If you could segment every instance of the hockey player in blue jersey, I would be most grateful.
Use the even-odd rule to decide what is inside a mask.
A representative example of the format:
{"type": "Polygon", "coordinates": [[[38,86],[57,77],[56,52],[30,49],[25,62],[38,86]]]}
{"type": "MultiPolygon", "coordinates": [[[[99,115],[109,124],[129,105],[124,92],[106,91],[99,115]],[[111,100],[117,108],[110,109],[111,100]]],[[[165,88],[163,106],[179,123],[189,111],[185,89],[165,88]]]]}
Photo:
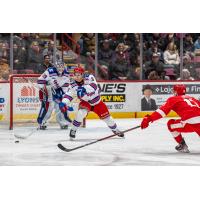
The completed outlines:
{"type": "Polygon", "coordinates": [[[67,91],[69,86],[70,80],[69,72],[67,70],[64,66],[64,62],[60,61],[56,63],[55,67],[50,67],[38,78],[38,82],[37,82],[40,89],[39,92],[39,96],[41,103],[41,108],[38,116],[37,121],[39,125],[39,129],[44,130],[47,128],[47,122],[50,118],[54,109],[55,109],[56,115],[56,119],[59,124],[61,129],[67,129],[69,124],[71,123],[71,120],[68,115],[68,111],[66,107],[66,110],[64,104],[61,111],[59,107],[60,102],[62,102],[62,98],[63,94],[67,91]]]}

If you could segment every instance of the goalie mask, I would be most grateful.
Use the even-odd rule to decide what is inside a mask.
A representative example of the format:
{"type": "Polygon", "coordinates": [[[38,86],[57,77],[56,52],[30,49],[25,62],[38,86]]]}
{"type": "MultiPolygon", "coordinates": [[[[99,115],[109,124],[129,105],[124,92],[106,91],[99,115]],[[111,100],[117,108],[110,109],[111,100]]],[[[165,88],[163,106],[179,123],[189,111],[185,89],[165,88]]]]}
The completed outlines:
{"type": "Polygon", "coordinates": [[[56,66],[57,70],[60,75],[62,74],[65,68],[65,63],[61,61],[57,61],[59,62],[56,62],[56,66]]]}

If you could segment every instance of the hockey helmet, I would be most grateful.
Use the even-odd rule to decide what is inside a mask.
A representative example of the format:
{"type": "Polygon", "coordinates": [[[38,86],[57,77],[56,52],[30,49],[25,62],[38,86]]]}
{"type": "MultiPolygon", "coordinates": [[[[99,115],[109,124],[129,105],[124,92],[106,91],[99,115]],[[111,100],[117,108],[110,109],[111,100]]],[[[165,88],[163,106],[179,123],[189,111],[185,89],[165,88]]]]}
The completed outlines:
{"type": "Polygon", "coordinates": [[[185,95],[186,91],[186,86],[183,84],[178,84],[173,86],[173,91],[176,92],[177,95],[185,95]]]}
{"type": "Polygon", "coordinates": [[[74,68],[74,73],[78,73],[83,74],[84,73],[84,69],[83,68],[79,66],[79,67],[74,68]]]}
{"type": "Polygon", "coordinates": [[[55,64],[57,69],[59,73],[62,73],[63,72],[65,67],[65,63],[62,61],[57,61],[56,64],[55,64]]]}

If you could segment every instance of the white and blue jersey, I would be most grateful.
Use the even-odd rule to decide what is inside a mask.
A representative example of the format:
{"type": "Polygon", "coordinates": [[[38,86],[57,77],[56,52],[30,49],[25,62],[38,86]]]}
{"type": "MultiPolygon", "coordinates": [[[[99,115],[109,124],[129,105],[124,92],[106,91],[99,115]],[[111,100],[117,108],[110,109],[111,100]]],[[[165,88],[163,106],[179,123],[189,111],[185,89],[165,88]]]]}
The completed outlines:
{"type": "Polygon", "coordinates": [[[84,96],[80,98],[82,99],[81,100],[88,102],[89,104],[93,106],[99,103],[101,99],[100,96],[100,90],[98,87],[95,77],[92,75],[85,75],[82,83],[77,83],[79,82],[74,81],[70,83],[70,86],[68,90],[63,97],[63,102],[67,104],[68,105],[73,99],[77,94],[77,91],[80,86],[85,88],[86,92],[84,96]]]}
{"type": "Polygon", "coordinates": [[[54,96],[55,92],[56,93],[60,95],[63,95],[68,89],[70,81],[70,78],[69,73],[65,67],[64,72],[63,70],[62,74],[59,74],[56,68],[57,67],[49,67],[38,79],[38,83],[37,81],[39,88],[43,89],[42,88],[45,86],[47,87],[48,95],[47,93],[49,101],[53,100],[52,99],[52,92],[54,96]]]}
{"type": "Polygon", "coordinates": [[[38,118],[38,123],[40,124],[44,124],[50,117],[53,111],[53,109],[55,109],[57,122],[62,126],[67,124],[67,122],[60,111],[58,103],[63,100],[62,99],[63,95],[68,89],[70,81],[70,78],[69,73],[66,68],[65,68],[61,74],[60,75],[56,67],[50,67],[39,77],[37,82],[40,89],[39,94],[41,102],[42,102],[41,107],[38,118]]]}

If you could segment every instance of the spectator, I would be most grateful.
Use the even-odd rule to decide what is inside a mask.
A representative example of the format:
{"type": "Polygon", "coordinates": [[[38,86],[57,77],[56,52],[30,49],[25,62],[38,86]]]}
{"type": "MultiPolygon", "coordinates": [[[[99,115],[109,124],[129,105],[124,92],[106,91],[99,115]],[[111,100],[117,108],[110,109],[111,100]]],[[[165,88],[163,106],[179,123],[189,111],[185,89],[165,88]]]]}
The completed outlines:
{"type": "Polygon", "coordinates": [[[190,73],[188,69],[184,69],[182,70],[183,78],[180,77],[176,80],[194,80],[194,78],[190,76],[190,73]]]}
{"type": "Polygon", "coordinates": [[[164,45],[164,40],[161,36],[160,33],[154,33],[150,34],[144,34],[144,41],[146,41],[147,48],[150,48],[153,42],[156,41],[158,48],[159,49],[162,51],[163,51],[164,45]]]}
{"type": "Polygon", "coordinates": [[[112,62],[109,67],[109,75],[110,79],[115,80],[126,80],[128,76],[128,74],[130,70],[130,66],[129,55],[127,51],[127,45],[126,47],[123,43],[119,43],[114,54],[113,55],[112,62]]]}
{"type": "Polygon", "coordinates": [[[128,48],[128,51],[132,51],[133,49],[137,44],[138,43],[140,42],[140,34],[126,33],[124,34],[120,34],[120,38],[119,41],[120,43],[124,43],[128,48]]]}
{"type": "Polygon", "coordinates": [[[42,52],[37,41],[33,41],[30,47],[28,54],[28,64],[27,69],[32,70],[36,73],[42,73],[43,71],[43,69],[41,69],[42,56],[42,52]]]}
{"type": "Polygon", "coordinates": [[[103,79],[108,79],[108,68],[111,62],[113,54],[113,50],[110,48],[110,44],[109,40],[104,40],[102,46],[98,47],[100,48],[98,54],[98,61],[99,65],[98,70],[99,68],[98,72],[100,73],[100,77],[103,79]]]}
{"type": "Polygon", "coordinates": [[[147,61],[144,65],[144,78],[147,79],[148,79],[149,73],[152,71],[156,71],[158,74],[158,76],[162,76],[161,75],[164,70],[164,64],[160,61],[159,60],[159,55],[157,53],[153,53],[152,55],[152,59],[151,61],[147,61]]]}
{"type": "Polygon", "coordinates": [[[184,68],[189,70],[192,76],[195,76],[196,75],[195,66],[194,68],[194,63],[191,62],[191,56],[190,58],[189,54],[187,54],[183,56],[183,68],[184,68]]]}
{"type": "Polygon", "coordinates": [[[85,57],[88,53],[92,53],[90,54],[95,55],[95,34],[93,33],[87,33],[82,35],[84,36],[82,37],[83,41],[83,55],[85,55],[85,57]]]}
{"type": "Polygon", "coordinates": [[[152,56],[153,53],[157,53],[159,56],[159,60],[162,61],[163,61],[163,54],[161,50],[161,49],[158,48],[158,46],[157,41],[152,41],[151,46],[145,53],[146,59],[147,60],[151,60],[152,56]]]}
{"type": "Polygon", "coordinates": [[[0,59],[0,80],[8,80],[9,74],[10,74],[10,70],[9,65],[5,62],[5,58],[4,60],[1,56],[0,59]]]}
{"type": "Polygon", "coordinates": [[[117,41],[115,41],[112,39],[112,35],[109,33],[100,33],[102,34],[98,34],[99,47],[102,47],[104,41],[107,40],[109,41],[109,45],[112,50],[114,50],[115,49],[117,45],[117,41]]]}
{"type": "Polygon", "coordinates": [[[40,49],[43,45],[43,43],[41,39],[40,38],[39,34],[37,33],[30,33],[29,37],[28,38],[29,44],[30,44],[35,41],[37,41],[40,47],[40,49]]]}
{"type": "MultiPolygon", "coordinates": [[[[50,40],[48,43],[48,46],[45,50],[44,48],[42,55],[43,53],[43,58],[45,55],[49,55],[50,59],[50,62],[53,63],[53,59],[54,49],[54,41],[50,40]]],[[[56,60],[61,60],[62,58],[61,53],[56,47],[56,60]]]]}
{"type": "Polygon", "coordinates": [[[129,72],[128,77],[127,79],[130,80],[139,80],[140,78],[140,74],[141,68],[139,67],[133,67],[131,71],[129,72]]]}
{"type": "Polygon", "coordinates": [[[164,53],[164,62],[165,64],[178,65],[180,64],[180,58],[178,52],[176,48],[176,44],[175,46],[174,42],[170,42],[167,47],[166,51],[164,53]]]}
{"type": "Polygon", "coordinates": [[[194,47],[194,52],[196,56],[199,56],[200,54],[200,35],[196,41],[195,40],[194,47]]]}
{"type": "Polygon", "coordinates": [[[195,50],[194,49],[193,39],[191,35],[192,34],[187,33],[184,38],[183,41],[183,51],[185,54],[190,53],[195,50]]]}
{"type": "MultiPolygon", "coordinates": [[[[195,79],[196,80],[200,80],[200,69],[197,68],[196,70],[195,79]]],[[[199,99],[200,101],[200,98],[199,99]]]]}
{"type": "Polygon", "coordinates": [[[134,49],[133,47],[129,53],[130,61],[131,65],[136,66],[141,65],[139,64],[140,62],[140,42],[137,41],[133,44],[135,44],[134,47],[134,49]]]}
{"type": "Polygon", "coordinates": [[[45,55],[44,57],[44,61],[42,65],[43,70],[41,71],[45,71],[47,68],[52,67],[53,67],[53,65],[50,61],[50,59],[49,55],[45,55]]]}
{"type": "Polygon", "coordinates": [[[4,59],[6,63],[7,62],[8,63],[9,56],[8,49],[8,44],[5,42],[0,42],[0,57],[4,59]]]}
{"type": "Polygon", "coordinates": [[[27,53],[28,51],[28,49],[31,44],[28,39],[30,35],[29,33],[20,33],[18,37],[17,33],[15,36],[14,34],[14,44],[15,44],[19,47],[17,48],[21,48],[21,49],[26,51],[27,53]]]}
{"type": "Polygon", "coordinates": [[[151,71],[148,76],[148,80],[160,80],[161,79],[157,72],[158,71],[151,71]]]}
{"type": "Polygon", "coordinates": [[[96,73],[95,72],[95,61],[94,57],[95,55],[90,53],[89,51],[86,56],[85,58],[84,56],[84,62],[83,62],[85,65],[85,70],[92,74],[96,73]]]}
{"type": "Polygon", "coordinates": [[[108,66],[107,66],[103,64],[100,65],[99,63],[98,68],[98,72],[97,77],[98,75],[98,80],[108,80],[109,79],[108,74],[108,66]]]}
{"type": "Polygon", "coordinates": [[[179,41],[174,33],[169,33],[165,36],[164,41],[164,47],[163,51],[167,48],[168,44],[172,42],[175,44],[178,49],[179,49],[179,41]]]}
{"type": "Polygon", "coordinates": [[[14,70],[17,70],[19,74],[20,73],[23,73],[23,71],[27,66],[26,67],[27,59],[27,53],[25,49],[26,48],[22,48],[15,43],[13,45],[13,66],[14,70]]]}
{"type": "Polygon", "coordinates": [[[111,61],[113,55],[113,51],[114,50],[110,49],[110,45],[109,40],[104,40],[102,46],[103,47],[100,47],[98,54],[98,61],[100,65],[102,60],[104,63],[104,64],[107,63],[107,67],[111,61]]]}

